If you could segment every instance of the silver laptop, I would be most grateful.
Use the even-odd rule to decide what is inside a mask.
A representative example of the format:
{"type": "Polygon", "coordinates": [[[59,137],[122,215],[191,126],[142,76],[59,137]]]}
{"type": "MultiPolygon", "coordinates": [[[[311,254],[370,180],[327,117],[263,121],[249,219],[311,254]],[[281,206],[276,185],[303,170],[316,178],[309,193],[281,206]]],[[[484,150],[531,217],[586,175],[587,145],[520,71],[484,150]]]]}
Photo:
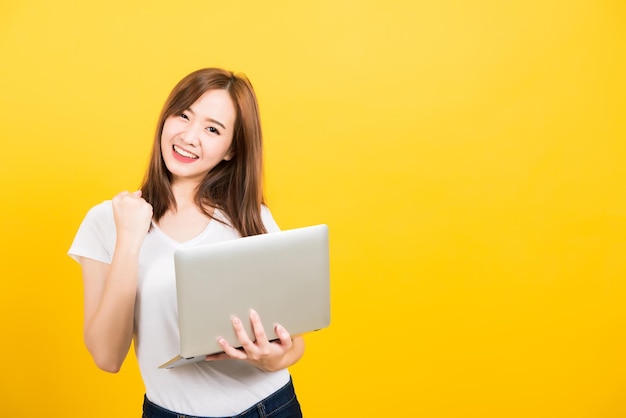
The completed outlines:
{"type": "Polygon", "coordinates": [[[280,323],[293,336],[327,327],[330,323],[330,299],[328,229],[325,224],[305,227],[199,246],[179,249],[174,254],[176,279],[180,344],[180,353],[159,368],[170,368],[204,360],[207,355],[223,351],[216,341],[218,336],[224,337],[234,347],[241,346],[232,327],[231,316],[236,315],[241,319],[249,336],[254,338],[249,321],[250,308],[256,310],[259,314],[269,340],[278,338],[274,331],[274,323],[280,323]]]}

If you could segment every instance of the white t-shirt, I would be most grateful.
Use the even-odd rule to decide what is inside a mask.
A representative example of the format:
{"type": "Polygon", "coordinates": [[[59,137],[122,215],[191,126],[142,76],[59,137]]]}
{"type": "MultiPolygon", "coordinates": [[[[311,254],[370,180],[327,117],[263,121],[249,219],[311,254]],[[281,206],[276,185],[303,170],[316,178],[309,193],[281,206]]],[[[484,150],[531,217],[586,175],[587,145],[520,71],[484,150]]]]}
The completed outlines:
{"type": "MultiPolygon", "coordinates": [[[[265,372],[244,361],[232,360],[200,362],[171,369],[157,368],[180,352],[173,254],[177,248],[187,247],[239,238],[238,232],[233,228],[212,219],[204,231],[189,241],[181,243],[172,239],[154,225],[146,237],[140,252],[139,261],[137,297],[135,308],[135,350],[149,401],[169,410],[189,415],[204,416],[227,416],[239,414],[282,387],[289,381],[289,373],[287,369],[274,372],[265,372]]],[[[81,225],[68,254],[73,258],[84,257],[111,264],[115,244],[116,234],[111,201],[106,201],[90,209],[81,225]]],[[[268,209],[263,205],[262,219],[268,233],[280,230],[268,209]]],[[[226,220],[224,215],[216,210],[214,216],[219,219],[226,220]]]]}

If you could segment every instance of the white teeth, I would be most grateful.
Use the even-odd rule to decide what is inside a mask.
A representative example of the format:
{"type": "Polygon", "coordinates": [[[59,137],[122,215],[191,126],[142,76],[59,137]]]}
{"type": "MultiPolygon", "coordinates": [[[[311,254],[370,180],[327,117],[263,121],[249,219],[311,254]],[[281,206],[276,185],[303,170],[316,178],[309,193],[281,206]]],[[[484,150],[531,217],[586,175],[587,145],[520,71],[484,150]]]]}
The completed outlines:
{"type": "Polygon", "coordinates": [[[190,153],[174,145],[173,147],[175,152],[185,157],[195,159],[199,158],[197,155],[190,153]]]}

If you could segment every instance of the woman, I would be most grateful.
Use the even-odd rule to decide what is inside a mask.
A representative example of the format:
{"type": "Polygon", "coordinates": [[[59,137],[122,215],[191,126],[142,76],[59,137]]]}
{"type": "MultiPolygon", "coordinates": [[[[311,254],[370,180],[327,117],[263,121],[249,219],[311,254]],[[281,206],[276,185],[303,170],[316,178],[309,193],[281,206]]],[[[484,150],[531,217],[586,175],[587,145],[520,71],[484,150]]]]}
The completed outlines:
{"type": "Polygon", "coordinates": [[[173,253],[178,247],[191,246],[269,232],[278,231],[278,227],[264,203],[261,183],[262,167],[262,137],[257,101],[252,86],[246,78],[221,69],[211,68],[196,71],[181,80],[170,93],[159,118],[150,162],[141,190],[132,193],[124,192],[92,208],[83,221],[68,253],[81,263],[84,285],[84,337],[86,345],[98,367],[108,372],[118,372],[134,338],[137,358],[145,385],[144,418],[189,416],[204,417],[244,416],[301,417],[300,409],[287,368],[299,360],[305,351],[302,337],[292,337],[280,324],[274,329],[280,340],[269,342],[256,312],[249,313],[255,335],[247,335],[240,318],[233,318],[233,326],[243,349],[237,350],[222,339],[218,341],[225,353],[207,357],[207,361],[170,369],[158,369],[159,365],[177,353],[179,348],[173,253]]]}

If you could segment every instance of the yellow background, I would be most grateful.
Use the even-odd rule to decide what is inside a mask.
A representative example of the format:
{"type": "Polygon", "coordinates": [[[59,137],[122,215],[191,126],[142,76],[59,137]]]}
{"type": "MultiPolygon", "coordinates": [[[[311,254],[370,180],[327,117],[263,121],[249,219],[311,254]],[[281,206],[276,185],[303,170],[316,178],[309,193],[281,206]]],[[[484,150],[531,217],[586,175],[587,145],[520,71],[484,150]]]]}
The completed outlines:
{"type": "Polygon", "coordinates": [[[132,354],[118,376],[96,370],[82,343],[82,289],[79,267],[65,255],[81,219],[90,207],[124,189],[137,189],[144,171],[157,114],[170,89],[183,76],[200,67],[221,66],[247,73],[259,94],[266,141],[266,178],[268,203],[283,229],[325,221],[331,232],[332,327],[307,337],[307,354],[292,370],[306,417],[626,417],[626,191],[626,6],[622,0],[322,1],[53,1],[3,0],[0,6],[1,264],[0,299],[2,379],[1,416],[139,417],[143,389],[132,354]]]}

